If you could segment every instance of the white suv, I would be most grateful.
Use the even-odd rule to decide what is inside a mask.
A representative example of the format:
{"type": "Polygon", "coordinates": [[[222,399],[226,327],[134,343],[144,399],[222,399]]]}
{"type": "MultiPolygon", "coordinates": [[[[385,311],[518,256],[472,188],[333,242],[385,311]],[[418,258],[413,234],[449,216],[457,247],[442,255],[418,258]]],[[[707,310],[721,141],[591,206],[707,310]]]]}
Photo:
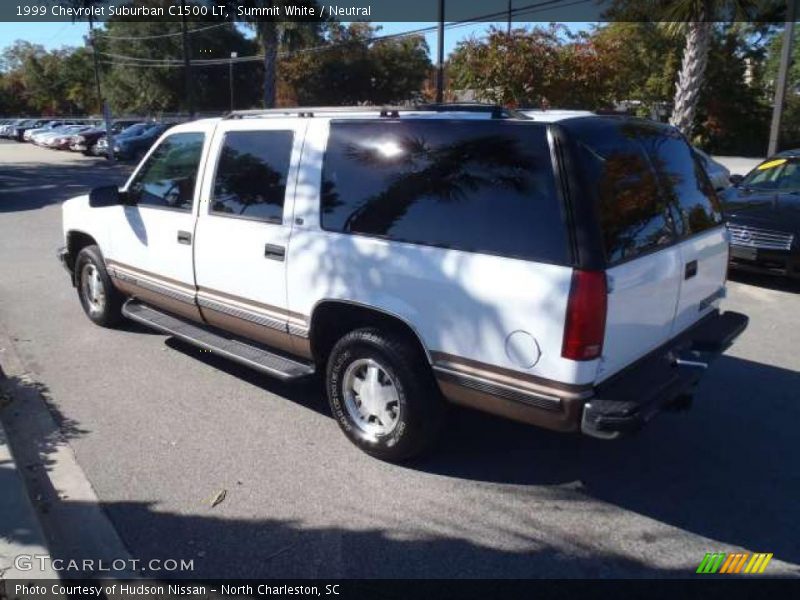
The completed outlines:
{"type": "Polygon", "coordinates": [[[645,120],[584,115],[546,123],[499,109],[437,105],[410,110],[353,108],[250,111],[177,125],[159,139],[123,187],[102,187],[63,205],[65,247],[59,252],[91,321],[108,327],[124,316],[286,380],[323,372],[332,413],[348,437],[368,453],[387,460],[402,460],[422,451],[437,436],[448,401],[551,429],[610,438],[636,428],[662,408],[688,396],[711,358],[722,352],[747,325],[745,316],[717,310],[725,290],[728,244],[713,188],[686,141],[673,129],[645,120]]]}

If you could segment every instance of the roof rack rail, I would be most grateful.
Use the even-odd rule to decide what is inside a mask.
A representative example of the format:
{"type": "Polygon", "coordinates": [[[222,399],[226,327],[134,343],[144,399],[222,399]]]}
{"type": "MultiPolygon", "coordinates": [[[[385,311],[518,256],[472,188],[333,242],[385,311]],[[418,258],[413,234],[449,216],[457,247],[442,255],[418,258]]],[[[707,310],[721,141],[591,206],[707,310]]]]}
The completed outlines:
{"type": "Polygon", "coordinates": [[[478,103],[425,103],[407,106],[337,106],[303,107],[239,110],[233,111],[224,114],[223,119],[238,119],[271,115],[278,116],[296,116],[302,118],[312,118],[318,114],[331,113],[343,113],[366,112],[378,113],[381,117],[396,118],[403,112],[453,112],[490,113],[492,118],[525,118],[523,115],[499,105],[478,103]]]}
{"type": "Polygon", "coordinates": [[[463,102],[461,103],[430,103],[420,104],[416,106],[416,110],[432,111],[439,112],[465,112],[490,113],[493,118],[507,118],[515,116],[514,112],[500,105],[474,102],[463,102]]]}

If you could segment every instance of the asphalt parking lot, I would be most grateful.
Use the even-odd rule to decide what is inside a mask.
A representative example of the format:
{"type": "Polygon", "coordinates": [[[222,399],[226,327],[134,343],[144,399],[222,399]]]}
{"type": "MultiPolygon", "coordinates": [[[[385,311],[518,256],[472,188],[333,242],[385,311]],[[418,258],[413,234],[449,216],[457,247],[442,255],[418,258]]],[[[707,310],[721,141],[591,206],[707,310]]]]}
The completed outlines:
{"type": "MultiPolygon", "coordinates": [[[[318,380],[285,385],[132,325],[114,331],[97,328],[84,317],[75,293],[54,254],[61,241],[60,202],[105,182],[121,182],[130,167],[10,142],[0,144],[0,323],[36,390],[44,394],[77,460],[124,545],[133,557],[195,559],[191,577],[686,577],[693,573],[706,551],[774,552],[767,574],[800,575],[800,446],[797,435],[800,407],[800,285],[767,278],[735,276],[725,307],[750,315],[750,326],[733,348],[710,369],[689,412],[663,414],[637,437],[608,442],[547,432],[463,410],[454,410],[438,452],[424,460],[401,468],[372,460],[347,442],[330,416],[318,380]],[[225,500],[212,509],[210,501],[225,489],[225,500]]],[[[62,438],[27,440],[37,445],[41,463],[22,465],[27,469],[46,469],[62,438]]],[[[16,400],[1,413],[11,436],[27,405],[16,400]]],[[[51,538],[53,555],[70,553],[68,536],[90,535],[75,529],[51,538]]],[[[59,498],[66,508],[80,515],[81,499],[59,498]]]]}

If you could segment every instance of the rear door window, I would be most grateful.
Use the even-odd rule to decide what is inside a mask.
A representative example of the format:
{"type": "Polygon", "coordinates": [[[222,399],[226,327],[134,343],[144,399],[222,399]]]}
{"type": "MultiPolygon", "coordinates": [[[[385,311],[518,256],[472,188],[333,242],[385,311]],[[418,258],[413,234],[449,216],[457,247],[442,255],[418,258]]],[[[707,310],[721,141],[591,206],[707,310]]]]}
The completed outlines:
{"type": "Polygon", "coordinates": [[[324,161],[322,179],[322,227],[330,231],[371,236],[406,242],[555,263],[568,263],[568,240],[551,161],[545,125],[505,121],[457,121],[410,119],[394,121],[333,121],[324,161]]]}
{"type": "Polygon", "coordinates": [[[294,135],[292,131],[269,130],[265,131],[233,131],[225,134],[216,173],[210,210],[212,214],[250,218],[281,224],[294,135]]]}

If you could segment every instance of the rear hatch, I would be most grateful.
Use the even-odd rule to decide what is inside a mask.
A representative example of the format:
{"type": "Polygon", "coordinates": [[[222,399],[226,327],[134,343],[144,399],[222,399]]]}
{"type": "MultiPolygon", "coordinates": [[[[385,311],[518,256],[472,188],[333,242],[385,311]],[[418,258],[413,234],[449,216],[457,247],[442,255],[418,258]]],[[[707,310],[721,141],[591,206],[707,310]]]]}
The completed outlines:
{"type": "Polygon", "coordinates": [[[727,267],[728,245],[716,195],[706,173],[684,138],[673,128],[645,120],[611,117],[569,119],[560,124],[566,132],[572,161],[576,168],[583,209],[593,211],[605,257],[608,288],[608,307],[602,358],[598,367],[597,382],[606,379],[676,336],[714,309],[723,292],[727,267]]]}

